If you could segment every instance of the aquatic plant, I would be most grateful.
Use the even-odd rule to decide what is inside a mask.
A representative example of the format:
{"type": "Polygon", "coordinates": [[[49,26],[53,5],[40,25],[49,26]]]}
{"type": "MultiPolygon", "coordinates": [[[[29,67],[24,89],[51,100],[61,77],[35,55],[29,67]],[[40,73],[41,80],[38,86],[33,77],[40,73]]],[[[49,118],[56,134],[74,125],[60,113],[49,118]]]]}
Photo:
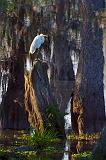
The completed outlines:
{"type": "Polygon", "coordinates": [[[91,155],[91,152],[89,151],[85,151],[87,152],[83,152],[75,154],[72,155],[73,158],[77,159],[81,158],[81,160],[88,160],[91,155]]]}
{"type": "Polygon", "coordinates": [[[35,160],[36,156],[36,151],[19,151],[18,153],[17,151],[17,156],[19,159],[22,158],[26,160],[28,159],[29,160],[35,160]]]}
{"type": "Polygon", "coordinates": [[[7,152],[5,149],[1,148],[0,151],[0,157],[3,156],[5,156],[7,152]]]}
{"type": "Polygon", "coordinates": [[[91,141],[95,141],[99,139],[100,137],[100,133],[88,134],[82,134],[80,135],[72,133],[73,134],[68,135],[67,138],[69,140],[78,140],[78,141],[82,140],[91,141]]]}
{"type": "Polygon", "coordinates": [[[5,147],[1,147],[0,150],[0,160],[3,159],[3,160],[8,159],[10,152],[10,150],[8,149],[3,148],[5,147]]]}
{"type": "Polygon", "coordinates": [[[77,159],[80,158],[83,160],[84,158],[84,160],[88,160],[91,155],[91,152],[87,151],[88,152],[83,152],[75,154],[72,155],[72,157],[77,159]]]}
{"type": "Polygon", "coordinates": [[[28,144],[32,146],[34,146],[39,149],[43,149],[44,148],[48,145],[51,143],[49,142],[55,142],[59,140],[57,137],[57,133],[50,130],[43,130],[45,131],[41,133],[34,131],[33,131],[32,135],[28,137],[28,144]]]}

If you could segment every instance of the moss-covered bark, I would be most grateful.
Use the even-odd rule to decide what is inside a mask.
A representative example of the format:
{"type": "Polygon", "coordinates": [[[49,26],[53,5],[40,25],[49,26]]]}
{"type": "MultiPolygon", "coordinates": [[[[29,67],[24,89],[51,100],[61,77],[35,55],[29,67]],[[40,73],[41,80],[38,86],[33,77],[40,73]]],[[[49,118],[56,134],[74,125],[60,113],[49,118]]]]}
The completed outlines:
{"type": "Polygon", "coordinates": [[[37,130],[35,131],[42,132],[46,127],[46,129],[55,130],[60,134],[64,134],[64,116],[60,116],[62,115],[59,111],[57,106],[55,106],[55,102],[52,95],[48,78],[47,71],[48,67],[46,63],[38,60],[37,61],[35,61],[32,71],[30,72],[32,73],[26,72],[25,77],[25,100],[26,110],[27,110],[30,124],[37,130]]]}
{"type": "Polygon", "coordinates": [[[100,17],[93,12],[93,9],[90,2],[88,1],[84,1],[86,2],[81,5],[82,7],[82,11],[83,15],[82,16],[83,20],[82,27],[82,31],[81,35],[82,39],[82,48],[79,60],[78,70],[76,79],[75,90],[73,97],[72,110],[72,114],[73,118],[72,122],[73,128],[74,131],[81,134],[85,132],[85,133],[89,133],[98,132],[102,130],[104,124],[105,118],[105,107],[104,103],[103,82],[103,69],[104,65],[103,48],[102,44],[103,34],[102,30],[100,26],[100,17]]]}

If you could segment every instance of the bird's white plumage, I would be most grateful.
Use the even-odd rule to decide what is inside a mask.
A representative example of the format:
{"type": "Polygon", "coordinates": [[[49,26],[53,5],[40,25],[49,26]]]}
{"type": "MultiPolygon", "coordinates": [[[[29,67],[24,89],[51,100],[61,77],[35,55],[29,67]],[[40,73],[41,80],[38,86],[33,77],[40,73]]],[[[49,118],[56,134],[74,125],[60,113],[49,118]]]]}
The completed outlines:
{"type": "Polygon", "coordinates": [[[45,36],[46,35],[41,34],[39,35],[37,35],[33,40],[30,47],[29,53],[33,54],[36,50],[36,49],[40,48],[40,46],[44,43],[45,39],[44,35],[45,36]]]}

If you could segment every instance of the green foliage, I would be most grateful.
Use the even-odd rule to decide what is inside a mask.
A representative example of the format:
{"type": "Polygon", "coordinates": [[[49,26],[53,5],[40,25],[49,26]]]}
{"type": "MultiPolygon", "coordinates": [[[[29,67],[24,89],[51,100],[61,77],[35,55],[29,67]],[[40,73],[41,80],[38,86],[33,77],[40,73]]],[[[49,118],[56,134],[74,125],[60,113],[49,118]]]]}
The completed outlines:
{"type": "Polygon", "coordinates": [[[3,10],[7,12],[12,12],[14,8],[15,4],[15,0],[0,0],[0,5],[3,10]]]}
{"type": "Polygon", "coordinates": [[[0,156],[5,156],[7,152],[5,149],[1,148],[0,151],[0,156]]]}
{"type": "Polygon", "coordinates": [[[60,141],[56,136],[57,136],[56,133],[55,133],[51,131],[47,131],[45,130],[42,134],[36,133],[34,130],[33,133],[30,135],[26,134],[20,135],[14,139],[11,147],[1,148],[0,151],[0,156],[5,157],[3,158],[7,157],[8,159],[9,160],[40,160],[46,160],[46,158],[45,157],[41,157],[41,155],[40,154],[40,158],[38,153],[45,153],[50,155],[54,153],[57,153],[56,146],[53,147],[53,145],[56,141],[56,144],[59,140],[60,141]]]}
{"type": "MultiPolygon", "coordinates": [[[[9,155],[11,151],[10,151],[10,149],[7,149],[3,147],[0,148],[0,159],[2,157],[2,159],[8,159],[9,155]]],[[[0,160],[1,160],[1,159],[0,160]]]]}
{"type": "Polygon", "coordinates": [[[28,159],[29,160],[35,160],[36,156],[36,152],[34,151],[19,151],[21,152],[17,152],[17,157],[19,158],[17,159],[22,158],[26,160],[28,159]]]}
{"type": "Polygon", "coordinates": [[[45,112],[45,128],[49,129],[47,130],[52,130],[58,132],[58,134],[62,134],[63,136],[64,132],[64,122],[65,124],[64,119],[65,114],[59,111],[58,106],[47,106],[45,112]]]}
{"type": "Polygon", "coordinates": [[[77,159],[80,158],[83,160],[88,160],[91,155],[91,152],[87,151],[88,152],[82,152],[77,154],[73,154],[72,157],[77,159]]]}
{"type": "Polygon", "coordinates": [[[38,133],[34,131],[33,131],[32,135],[28,137],[28,141],[29,145],[34,146],[37,148],[42,150],[43,149],[46,147],[48,147],[46,146],[50,144],[50,142],[55,142],[59,140],[60,139],[57,139],[56,135],[57,136],[55,132],[54,134],[54,132],[49,130],[49,131],[44,130],[44,132],[42,133],[38,133]]]}
{"type": "Polygon", "coordinates": [[[100,133],[96,133],[92,134],[80,134],[82,135],[71,134],[67,136],[67,139],[72,140],[76,140],[80,141],[80,140],[93,141],[98,140],[100,137],[100,133]]]}

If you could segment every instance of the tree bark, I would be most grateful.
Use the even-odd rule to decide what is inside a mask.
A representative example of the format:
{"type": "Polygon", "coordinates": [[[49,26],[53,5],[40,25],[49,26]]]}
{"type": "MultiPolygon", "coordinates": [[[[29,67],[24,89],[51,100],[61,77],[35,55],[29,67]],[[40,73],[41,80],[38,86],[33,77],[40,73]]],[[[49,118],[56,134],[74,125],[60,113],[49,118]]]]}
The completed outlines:
{"type": "Polygon", "coordinates": [[[53,98],[51,91],[47,73],[48,65],[44,62],[42,62],[38,60],[39,61],[35,61],[35,63],[31,72],[32,73],[26,72],[25,77],[25,103],[26,109],[28,113],[28,118],[31,125],[35,128],[37,132],[41,132],[45,129],[43,128],[48,128],[47,123],[49,122],[49,125],[51,122],[49,121],[48,121],[50,116],[52,115],[52,123],[53,124],[52,128],[50,127],[51,130],[55,130],[56,128],[56,132],[63,135],[64,133],[64,121],[62,116],[61,120],[59,114],[55,113],[55,106],[56,104],[53,98]],[[46,112],[48,108],[49,112],[46,112]],[[55,119],[53,119],[54,118],[55,116],[55,119]]]}
{"type": "Polygon", "coordinates": [[[103,128],[101,136],[99,140],[95,146],[93,150],[92,154],[90,158],[90,160],[105,160],[106,158],[106,140],[105,142],[106,136],[106,123],[104,128],[103,128]]]}
{"type": "Polygon", "coordinates": [[[48,67],[47,64],[39,61],[35,61],[35,63],[31,72],[32,73],[26,72],[25,79],[25,99],[26,109],[28,112],[29,121],[32,126],[38,131],[40,131],[42,132],[44,128],[44,122],[45,118],[44,116],[45,108],[50,105],[53,105],[53,101],[51,93],[48,79],[47,72],[48,67]]]}
{"type": "Polygon", "coordinates": [[[74,82],[75,79],[74,74],[73,67],[69,51],[69,48],[67,38],[67,32],[65,29],[65,3],[67,3],[63,0],[57,0],[55,1],[56,9],[56,31],[54,37],[54,46],[52,62],[51,67],[51,74],[50,81],[53,93],[54,96],[58,105],[60,110],[64,112],[67,107],[69,100],[70,100],[71,92],[74,82]]]}
{"type": "Polygon", "coordinates": [[[85,4],[82,5],[83,13],[83,23],[81,37],[82,35],[82,50],[79,59],[78,71],[76,79],[74,96],[73,97],[73,103],[71,111],[72,113],[72,123],[73,129],[75,132],[80,134],[85,133],[89,133],[100,132],[102,129],[104,124],[105,118],[105,107],[104,103],[103,84],[103,68],[104,64],[103,51],[102,41],[103,37],[103,33],[101,28],[100,27],[100,21],[96,15],[94,15],[90,2],[86,1],[85,0],[85,4]]]}
{"type": "MultiPolygon", "coordinates": [[[[99,160],[97,159],[101,160],[105,160],[106,158],[106,140],[105,142],[106,136],[106,124],[105,122],[104,127],[102,131],[101,136],[99,140],[95,146],[93,150],[92,154],[90,158],[90,160],[99,160]]],[[[104,87],[105,91],[104,96],[105,94],[105,101],[106,99],[106,72],[105,74],[106,68],[106,40],[105,31],[106,27],[105,29],[106,24],[104,20],[102,23],[104,24],[104,35],[103,39],[104,51],[104,57],[105,61],[104,70],[104,87]]],[[[106,106],[106,100],[105,102],[105,108],[106,106]]]]}
{"type": "Polygon", "coordinates": [[[10,19],[10,26],[12,41],[12,47],[11,45],[12,51],[12,55],[10,59],[11,64],[10,67],[10,71],[9,75],[10,75],[9,79],[8,88],[6,93],[3,97],[2,103],[0,109],[0,128],[3,129],[15,129],[19,130],[24,129],[26,130],[29,129],[28,115],[25,109],[24,96],[24,70],[25,52],[24,32],[24,21],[25,9],[21,6],[19,6],[19,13],[17,13],[17,17],[14,13],[12,18],[11,16],[10,19]]]}
{"type": "Polygon", "coordinates": [[[15,57],[15,59],[13,58],[10,71],[10,76],[11,76],[9,80],[8,89],[6,93],[3,97],[3,98],[0,110],[0,128],[3,129],[16,129],[18,130],[25,129],[25,130],[29,128],[28,117],[26,110],[25,112],[24,97],[24,61],[23,57],[24,57],[23,51],[21,52],[22,51],[18,52],[20,55],[15,57]]]}

